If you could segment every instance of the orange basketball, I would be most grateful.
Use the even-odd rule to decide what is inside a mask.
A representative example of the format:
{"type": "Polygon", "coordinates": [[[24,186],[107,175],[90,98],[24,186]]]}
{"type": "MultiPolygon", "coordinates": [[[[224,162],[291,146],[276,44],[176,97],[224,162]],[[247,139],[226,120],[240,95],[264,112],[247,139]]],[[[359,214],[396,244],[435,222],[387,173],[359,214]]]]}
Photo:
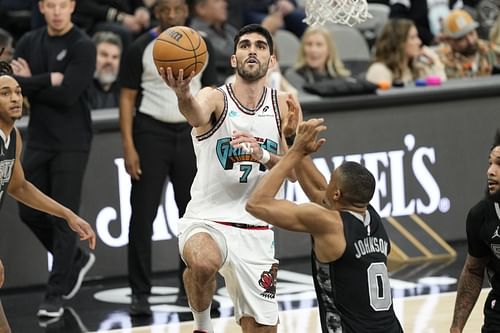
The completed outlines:
{"type": "Polygon", "coordinates": [[[180,69],[183,69],[183,77],[187,78],[193,71],[197,74],[201,71],[207,61],[207,50],[205,42],[198,32],[186,26],[175,26],[169,28],[161,33],[155,41],[153,48],[153,59],[158,71],[162,66],[166,72],[167,67],[171,67],[174,77],[177,77],[180,69]]]}

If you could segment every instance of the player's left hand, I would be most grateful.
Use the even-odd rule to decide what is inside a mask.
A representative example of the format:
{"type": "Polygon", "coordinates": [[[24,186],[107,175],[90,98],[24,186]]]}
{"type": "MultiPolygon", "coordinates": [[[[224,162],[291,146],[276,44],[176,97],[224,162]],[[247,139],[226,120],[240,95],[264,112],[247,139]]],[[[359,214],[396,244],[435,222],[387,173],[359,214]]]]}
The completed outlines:
{"type": "Polygon", "coordinates": [[[253,135],[247,132],[241,131],[233,131],[233,137],[230,143],[234,149],[243,149],[244,153],[251,154],[252,158],[258,161],[263,158],[263,152],[261,147],[253,135]]]}
{"type": "Polygon", "coordinates": [[[81,240],[88,240],[89,246],[92,250],[95,249],[96,240],[96,236],[94,231],[89,223],[88,223],[80,217],[75,215],[67,220],[69,227],[78,234],[81,240]]]}

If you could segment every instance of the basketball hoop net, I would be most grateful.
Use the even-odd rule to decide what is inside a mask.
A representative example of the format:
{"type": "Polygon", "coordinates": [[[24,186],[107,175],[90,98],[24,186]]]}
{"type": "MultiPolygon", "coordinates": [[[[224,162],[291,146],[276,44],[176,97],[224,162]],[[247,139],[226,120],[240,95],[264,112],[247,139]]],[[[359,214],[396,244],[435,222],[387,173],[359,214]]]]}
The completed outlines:
{"type": "Polygon", "coordinates": [[[363,22],[372,17],[368,10],[367,0],[308,0],[305,6],[306,17],[304,20],[305,23],[311,26],[323,25],[328,22],[329,22],[351,26],[363,22]]]}

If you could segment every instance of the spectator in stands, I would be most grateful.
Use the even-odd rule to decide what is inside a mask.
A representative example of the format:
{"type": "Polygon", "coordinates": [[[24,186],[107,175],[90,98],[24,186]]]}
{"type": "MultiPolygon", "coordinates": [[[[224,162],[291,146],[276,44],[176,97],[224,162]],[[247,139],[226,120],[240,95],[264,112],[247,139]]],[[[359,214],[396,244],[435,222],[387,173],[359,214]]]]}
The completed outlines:
{"type": "Polygon", "coordinates": [[[11,34],[7,31],[3,29],[0,28],[0,61],[4,61],[10,63],[13,57],[14,52],[13,45],[13,38],[11,34]]]}
{"type": "Polygon", "coordinates": [[[142,0],[87,0],[83,1],[77,1],[77,5],[73,18],[75,24],[83,28],[91,35],[99,31],[111,31],[117,34],[121,37],[124,51],[126,50],[134,37],[146,29],[150,27],[150,13],[142,0]]]}
{"type": "Polygon", "coordinates": [[[491,28],[489,32],[489,39],[492,44],[492,48],[493,48],[497,56],[497,60],[499,59],[500,55],[500,15],[498,15],[493,26],[491,28]]]}
{"type": "Polygon", "coordinates": [[[487,41],[479,39],[476,29],[478,25],[466,11],[462,10],[454,10],[447,16],[443,22],[443,28],[444,42],[438,50],[438,53],[445,67],[447,78],[458,78],[484,76],[491,75],[492,68],[498,63],[496,54],[491,44],[487,41]]]}
{"type": "Polygon", "coordinates": [[[299,38],[302,36],[307,27],[307,24],[303,22],[305,15],[304,9],[299,7],[298,6],[295,0],[247,0],[244,14],[245,24],[257,23],[261,24],[273,33],[279,28],[284,28],[292,32],[299,38]]]}
{"type": "Polygon", "coordinates": [[[214,57],[216,62],[217,78],[218,85],[224,83],[227,77],[233,74],[234,71],[230,64],[230,59],[234,51],[234,37],[237,33],[237,29],[231,25],[227,23],[227,5],[226,0],[192,0],[191,7],[192,18],[190,26],[195,29],[204,33],[206,38],[211,42],[214,50],[214,57]]]}
{"type": "Polygon", "coordinates": [[[330,79],[337,77],[345,77],[350,76],[350,71],[344,65],[337,53],[335,42],[329,30],[324,27],[309,27],[305,32],[302,37],[297,61],[293,68],[289,69],[285,72],[285,76],[292,85],[301,92],[304,85],[330,79]]]}
{"type": "Polygon", "coordinates": [[[449,12],[453,8],[461,8],[466,1],[459,0],[439,1],[415,0],[391,0],[390,2],[391,8],[389,18],[405,18],[413,21],[418,31],[419,38],[420,38],[424,45],[434,45],[439,43],[441,27],[441,21],[449,12]]]}
{"type": "Polygon", "coordinates": [[[366,74],[366,79],[374,83],[379,84],[385,82],[390,86],[392,85],[403,86],[418,79],[425,79],[430,76],[438,76],[442,82],[447,79],[444,71],[444,67],[436,53],[431,49],[425,46],[422,47],[422,42],[418,36],[417,30],[415,24],[411,21],[407,19],[390,19],[385,25],[375,44],[375,54],[374,61],[370,66],[366,74]]]}
{"type": "Polygon", "coordinates": [[[122,49],[122,43],[120,37],[116,34],[112,32],[103,32],[98,32],[92,37],[97,50],[96,67],[93,83],[90,88],[90,95],[91,107],[93,110],[97,109],[114,108],[118,107],[119,101],[119,86],[117,80],[120,64],[122,49]]]}

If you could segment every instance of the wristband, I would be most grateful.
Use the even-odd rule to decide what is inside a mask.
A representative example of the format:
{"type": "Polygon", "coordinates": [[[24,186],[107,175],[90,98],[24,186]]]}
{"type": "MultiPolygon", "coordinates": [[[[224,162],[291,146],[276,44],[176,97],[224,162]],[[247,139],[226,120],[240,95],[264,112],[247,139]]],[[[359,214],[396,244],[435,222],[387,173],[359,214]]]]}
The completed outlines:
{"type": "Polygon", "coordinates": [[[262,150],[262,158],[257,162],[264,164],[268,163],[271,158],[271,157],[270,153],[266,150],[261,148],[262,150]]]}

